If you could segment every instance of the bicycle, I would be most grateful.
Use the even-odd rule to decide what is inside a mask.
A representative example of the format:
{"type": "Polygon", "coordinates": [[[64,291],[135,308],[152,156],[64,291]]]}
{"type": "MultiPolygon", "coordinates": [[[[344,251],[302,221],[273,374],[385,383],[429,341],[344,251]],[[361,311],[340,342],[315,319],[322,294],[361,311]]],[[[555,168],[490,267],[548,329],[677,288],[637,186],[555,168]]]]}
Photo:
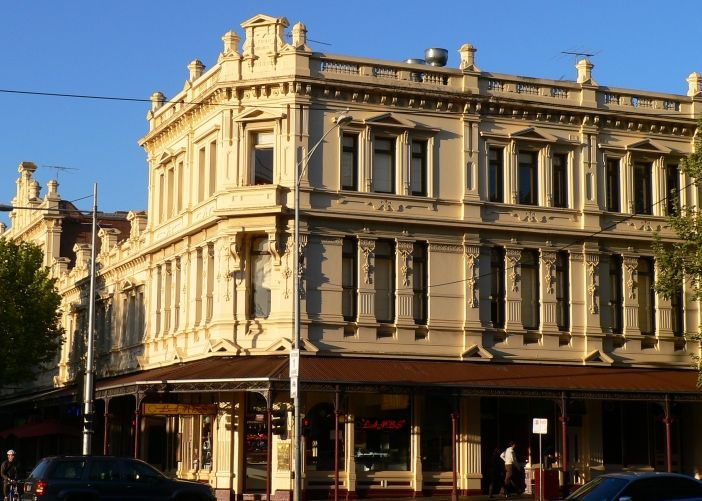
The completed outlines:
{"type": "Polygon", "coordinates": [[[8,501],[20,501],[21,491],[19,487],[22,481],[14,480],[10,482],[7,496],[5,499],[8,501]]]}

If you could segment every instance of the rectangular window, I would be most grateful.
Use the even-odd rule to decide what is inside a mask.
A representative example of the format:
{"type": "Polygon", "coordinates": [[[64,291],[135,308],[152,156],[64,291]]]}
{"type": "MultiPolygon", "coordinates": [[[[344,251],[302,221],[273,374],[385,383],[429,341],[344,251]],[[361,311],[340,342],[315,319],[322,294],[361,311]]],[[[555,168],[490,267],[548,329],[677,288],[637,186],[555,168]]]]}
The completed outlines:
{"type": "Polygon", "coordinates": [[[358,191],[358,169],[359,153],[358,148],[359,142],[357,134],[344,134],[342,140],[341,182],[341,190],[358,191]]]}
{"type": "Polygon", "coordinates": [[[204,147],[199,149],[198,156],[198,167],[197,198],[198,203],[203,201],[205,197],[205,188],[206,166],[206,151],[204,147]]]}
{"type": "Polygon", "coordinates": [[[671,326],[674,336],[680,337],[684,335],[685,328],[684,325],[684,292],[682,288],[678,291],[674,292],[671,296],[671,326]]]}
{"type": "Polygon", "coordinates": [[[505,255],[504,248],[500,247],[492,247],[491,252],[490,266],[491,288],[490,302],[491,304],[491,320],[493,328],[504,328],[505,322],[505,299],[506,295],[505,286],[505,255]]]}
{"type": "Polygon", "coordinates": [[[552,197],[553,207],[557,207],[564,208],[568,206],[568,186],[567,163],[568,156],[565,154],[556,154],[553,156],[552,189],[552,197]]]}
{"type": "Polygon", "coordinates": [[[212,141],[209,146],[209,186],[208,195],[211,196],[215,193],[216,189],[217,173],[217,145],[216,141],[212,141]]]}
{"type": "Polygon", "coordinates": [[[159,222],[165,221],[165,199],[166,195],[165,190],[165,177],[163,172],[159,173],[158,184],[159,195],[158,204],[158,218],[159,222]]]}
{"type": "Polygon", "coordinates": [[[427,141],[413,141],[411,145],[410,174],[410,191],[412,195],[419,196],[427,196],[427,141]]]}
{"type": "Polygon", "coordinates": [[[167,170],[166,206],[166,213],[169,218],[173,216],[173,210],[174,204],[173,204],[175,196],[174,189],[175,175],[174,168],[172,167],[167,170]]]}
{"type": "Polygon", "coordinates": [[[215,272],[214,267],[215,263],[214,244],[209,243],[207,247],[207,259],[206,282],[206,321],[211,321],[213,313],[213,304],[214,288],[215,272]]]}
{"type": "Polygon", "coordinates": [[[184,164],[181,160],[177,165],[177,182],[176,207],[176,213],[180,213],[183,207],[183,195],[185,188],[183,180],[184,176],[184,164]]]}
{"type": "Polygon", "coordinates": [[[537,329],[540,323],[539,312],[539,299],[540,295],[539,284],[539,260],[537,251],[531,250],[523,250],[521,254],[521,261],[520,265],[521,269],[522,307],[522,323],[525,329],[537,329]]]}
{"type": "Polygon", "coordinates": [[[656,330],[655,325],[655,306],[654,273],[653,260],[650,258],[639,258],[637,266],[638,314],[639,327],[641,334],[648,335],[654,335],[656,330]]]}
{"type": "Polygon", "coordinates": [[[488,154],[488,200],[491,202],[495,202],[504,203],[504,148],[490,147],[488,154]]]}
{"type": "Polygon", "coordinates": [[[606,210],[610,212],[620,212],[621,210],[620,202],[621,198],[620,187],[620,159],[608,159],[606,166],[606,210]]]}
{"type": "Polygon", "coordinates": [[[610,256],[609,269],[610,295],[609,304],[610,308],[612,333],[621,334],[623,330],[623,279],[622,260],[621,256],[615,255],[610,256]]]}
{"type": "Polygon", "coordinates": [[[273,184],[274,144],[274,133],[270,132],[259,132],[254,134],[253,157],[253,181],[255,185],[268,184],[273,184]]]}
{"type": "Polygon", "coordinates": [[[413,314],[415,323],[419,325],[426,325],[428,318],[428,309],[427,258],[427,243],[417,242],[413,244],[412,263],[413,287],[413,314]]]}
{"type": "Polygon", "coordinates": [[[395,250],[393,242],[382,240],[377,240],[374,253],[375,259],[374,273],[375,285],[375,310],[376,320],[381,323],[393,323],[395,319],[395,250]]]}
{"type": "Polygon", "coordinates": [[[268,318],[271,311],[271,284],[272,262],[267,238],[258,238],[253,241],[251,255],[251,284],[252,288],[251,305],[251,314],[252,318],[268,318]]]}
{"type": "Polygon", "coordinates": [[[373,145],[372,185],[372,191],[378,193],[394,193],[395,181],[395,140],[386,138],[375,138],[373,145]]]}
{"type": "Polygon", "coordinates": [[[344,237],[342,247],[342,314],[345,321],[354,321],[357,319],[358,257],[358,245],[356,239],[349,237],[344,237]]]}
{"type": "Polygon", "coordinates": [[[195,325],[199,325],[202,320],[202,306],[203,284],[203,249],[199,247],[196,251],[196,263],[195,270],[196,274],[195,285],[195,317],[194,321],[195,325]]]}
{"type": "MultiPolygon", "coordinates": [[[[158,335],[161,331],[161,313],[162,303],[161,296],[163,288],[162,279],[162,269],[160,265],[156,267],[156,310],[155,331],[158,335]]],[[[127,316],[128,299],[125,299],[124,326],[125,337],[126,339],[128,321],[127,316]]]]}
{"type": "Polygon", "coordinates": [[[652,214],[652,165],[649,163],[643,163],[639,162],[634,165],[634,214],[652,214]]]}
{"type": "Polygon", "coordinates": [[[568,331],[570,326],[570,320],[569,315],[570,311],[569,306],[569,257],[567,252],[563,251],[556,254],[556,322],[559,330],[564,331],[568,331]]]}
{"type": "MultiPolygon", "coordinates": [[[[171,302],[173,277],[172,274],[172,267],[170,262],[165,263],[164,311],[164,332],[166,333],[170,332],[171,325],[170,324],[171,302]]],[[[130,294],[130,309],[134,308],[132,304],[134,296],[130,294]]],[[[133,320],[135,316],[133,313],[129,315],[133,320]]]]}
{"type": "Polygon", "coordinates": [[[174,322],[173,329],[175,333],[179,329],[180,309],[180,302],[181,280],[182,280],[181,275],[182,274],[180,258],[176,258],[175,263],[175,280],[174,303],[174,322]]]}
{"type": "Polygon", "coordinates": [[[518,156],[518,189],[519,199],[517,203],[527,205],[537,205],[538,201],[538,167],[537,160],[538,156],[537,152],[520,152],[518,156]]]}
{"type": "Polygon", "coordinates": [[[666,206],[668,215],[672,215],[676,213],[680,206],[679,204],[680,190],[680,182],[679,169],[677,164],[668,164],[666,167],[666,206]]]}

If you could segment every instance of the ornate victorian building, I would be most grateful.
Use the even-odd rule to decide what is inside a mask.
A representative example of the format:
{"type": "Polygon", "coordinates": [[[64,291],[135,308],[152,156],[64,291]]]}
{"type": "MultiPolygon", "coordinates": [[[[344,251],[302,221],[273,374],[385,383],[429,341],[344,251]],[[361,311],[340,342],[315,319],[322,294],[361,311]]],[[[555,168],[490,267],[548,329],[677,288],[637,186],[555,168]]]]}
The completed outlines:
{"type": "MultiPolygon", "coordinates": [[[[702,414],[691,355],[699,354],[699,344],[687,335],[699,331],[700,308],[687,291],[668,299],[654,292],[657,265],[650,247],[655,234],[672,239],[665,217],[678,203],[700,205],[701,190],[677,168],[693,147],[696,119],[702,111],[702,76],[690,74],[687,96],[604,87],[594,80],[592,63],[580,60],[573,82],[519,77],[480,70],[473,45],[460,46],[458,68],[314,53],[307,44],[305,25],[294,25],[290,44],[285,41],[286,19],[259,15],[243,23],[243,44],[237,32],[225,33],[218,61],[210,70],[193,60],[182,92],[168,99],[160,92],[153,93],[148,132],[141,140],[149,165],[148,211],[111,215],[112,225],[101,224],[96,318],[97,402],[94,448],[115,454],[134,454],[176,475],[211,482],[221,499],[268,492],[282,500],[293,491],[294,448],[288,358],[295,339],[293,310],[299,292],[302,340],[299,373],[303,436],[302,481],[306,496],[326,496],[337,487],[343,496],[456,491],[467,494],[482,492],[491,451],[515,439],[523,459],[539,464],[533,418],[549,419],[543,447],[555,453],[563,482],[582,482],[607,470],[657,469],[699,474],[702,467],[702,444],[693,431],[702,414]],[[294,191],[300,170],[300,292],[294,289],[294,191]],[[332,121],[342,113],[352,120],[332,121]]],[[[89,249],[69,227],[54,183],[42,200],[28,164],[22,164],[15,206],[35,205],[45,211],[16,211],[4,237],[30,239],[43,245],[64,297],[63,318],[68,338],[55,370],[38,384],[38,403],[63,390],[64,398],[79,381],[85,334],[89,249]]]]}

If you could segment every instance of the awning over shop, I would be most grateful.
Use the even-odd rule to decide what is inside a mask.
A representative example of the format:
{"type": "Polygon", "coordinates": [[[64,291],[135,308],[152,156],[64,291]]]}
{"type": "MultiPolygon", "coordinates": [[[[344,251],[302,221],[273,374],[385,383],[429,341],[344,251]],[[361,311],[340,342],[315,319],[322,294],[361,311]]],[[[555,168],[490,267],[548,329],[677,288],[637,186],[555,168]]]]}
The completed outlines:
{"type": "MultiPolygon", "coordinates": [[[[303,356],[300,363],[300,380],[303,387],[338,385],[375,388],[379,385],[397,387],[440,387],[462,392],[485,395],[496,394],[525,395],[532,394],[552,395],[566,392],[574,398],[659,398],[665,395],[684,400],[702,400],[702,392],[697,386],[697,370],[681,368],[656,368],[614,367],[459,361],[429,361],[371,358],[303,356]]],[[[133,393],[137,391],[219,391],[251,389],[261,385],[288,385],[288,356],[262,356],[214,357],[102,380],[97,383],[97,397],[133,393]]]]}

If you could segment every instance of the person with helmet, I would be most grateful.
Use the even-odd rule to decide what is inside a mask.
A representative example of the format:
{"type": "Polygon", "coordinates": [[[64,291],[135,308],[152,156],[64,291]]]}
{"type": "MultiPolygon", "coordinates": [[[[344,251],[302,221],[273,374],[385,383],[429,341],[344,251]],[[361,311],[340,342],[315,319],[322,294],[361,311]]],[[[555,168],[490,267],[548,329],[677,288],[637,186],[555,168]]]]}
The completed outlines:
{"type": "Polygon", "coordinates": [[[3,482],[3,495],[5,500],[8,499],[8,494],[11,484],[18,480],[19,464],[15,457],[15,451],[11,449],[7,451],[7,459],[0,464],[0,476],[3,482]]]}

